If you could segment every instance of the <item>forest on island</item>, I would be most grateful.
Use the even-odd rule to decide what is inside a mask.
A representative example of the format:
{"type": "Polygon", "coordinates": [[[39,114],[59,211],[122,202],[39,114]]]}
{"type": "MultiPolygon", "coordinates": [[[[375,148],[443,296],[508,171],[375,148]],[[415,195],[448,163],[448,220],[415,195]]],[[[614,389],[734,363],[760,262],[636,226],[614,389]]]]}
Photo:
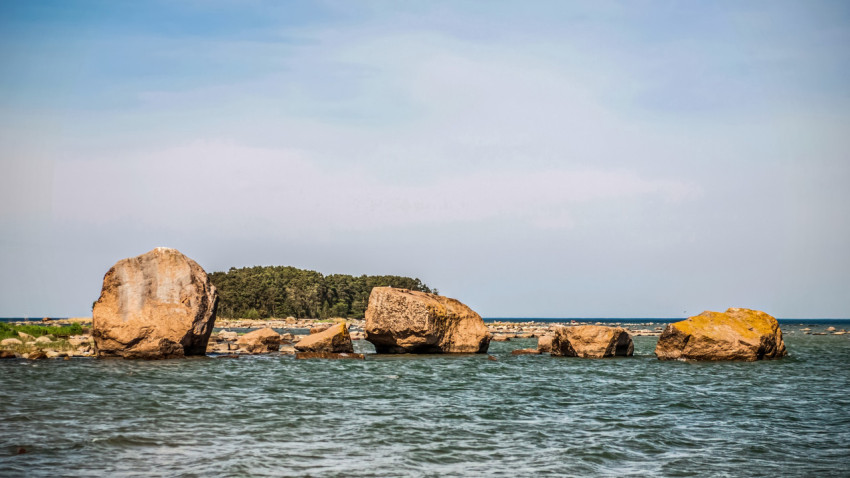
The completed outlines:
{"type": "Polygon", "coordinates": [[[256,266],[241,268],[231,268],[226,272],[212,272],[209,276],[219,295],[218,316],[229,318],[265,318],[272,317],[325,318],[334,317],[363,318],[372,288],[380,286],[389,286],[438,294],[437,289],[431,289],[419,279],[400,276],[378,276],[334,274],[325,276],[318,272],[287,266],[256,266]]]}

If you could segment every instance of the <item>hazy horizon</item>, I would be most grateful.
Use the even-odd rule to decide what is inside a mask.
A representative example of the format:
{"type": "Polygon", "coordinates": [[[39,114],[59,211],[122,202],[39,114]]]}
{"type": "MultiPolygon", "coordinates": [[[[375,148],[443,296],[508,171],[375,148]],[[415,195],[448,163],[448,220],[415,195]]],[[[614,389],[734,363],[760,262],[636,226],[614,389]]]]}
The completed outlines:
{"type": "Polygon", "coordinates": [[[850,318],[850,48],[850,3],[834,1],[720,2],[390,2],[378,1],[215,2],[12,1],[0,3],[0,238],[0,317],[88,316],[107,270],[119,260],[162,246],[177,248],[210,272],[257,265],[289,265],[322,273],[414,276],[488,317],[680,317],[737,306],[758,309],[780,318],[850,318]]]}

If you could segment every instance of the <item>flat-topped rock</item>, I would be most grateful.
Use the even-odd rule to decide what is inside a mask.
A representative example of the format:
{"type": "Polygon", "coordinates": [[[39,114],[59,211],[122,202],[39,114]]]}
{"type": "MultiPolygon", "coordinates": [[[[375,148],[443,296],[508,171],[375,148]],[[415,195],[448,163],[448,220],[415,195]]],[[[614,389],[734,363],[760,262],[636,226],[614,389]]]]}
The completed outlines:
{"type": "Polygon", "coordinates": [[[750,361],[780,358],[787,354],[779,325],[775,318],[761,311],[741,308],[731,308],[724,312],[706,311],[696,316],[668,325],[664,330],[658,341],[655,351],[656,356],[663,360],[741,360],[750,361]]]}
{"type": "Polygon", "coordinates": [[[551,342],[551,356],[558,356],[592,358],[602,358],[618,356],[633,356],[633,342],[627,331],[620,327],[613,327],[594,325],[583,325],[581,326],[560,327],[556,330],[551,342]]]}
{"type": "Polygon", "coordinates": [[[105,275],[101,294],[93,309],[92,334],[97,356],[153,359],[203,355],[214,325],[217,302],[217,294],[204,271],[198,264],[175,249],[157,248],[148,253],[119,261],[105,275]]]}
{"type": "Polygon", "coordinates": [[[490,335],[486,326],[480,316],[458,300],[423,292],[387,287],[375,287],[371,292],[365,316],[365,329],[366,339],[374,345],[377,353],[485,353],[489,347],[490,335]]]}

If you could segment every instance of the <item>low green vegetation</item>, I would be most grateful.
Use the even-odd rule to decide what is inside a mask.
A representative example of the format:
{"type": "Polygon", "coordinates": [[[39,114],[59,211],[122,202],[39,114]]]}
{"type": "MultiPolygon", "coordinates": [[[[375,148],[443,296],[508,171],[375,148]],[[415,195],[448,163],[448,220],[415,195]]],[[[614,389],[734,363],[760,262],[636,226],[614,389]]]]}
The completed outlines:
{"type": "Polygon", "coordinates": [[[36,337],[47,335],[52,335],[56,337],[68,337],[72,335],[79,335],[83,333],[83,329],[81,325],[76,323],[66,326],[23,325],[17,325],[6,323],[0,323],[0,340],[8,338],[18,338],[18,332],[22,332],[30,335],[36,337]]]}
{"type": "Polygon", "coordinates": [[[417,278],[397,276],[354,276],[341,274],[323,275],[318,272],[287,266],[257,266],[237,269],[233,268],[226,272],[214,272],[209,275],[219,294],[218,315],[222,317],[255,319],[273,317],[325,318],[336,317],[363,318],[372,288],[380,286],[389,286],[433,293],[439,292],[430,288],[417,278]]]}

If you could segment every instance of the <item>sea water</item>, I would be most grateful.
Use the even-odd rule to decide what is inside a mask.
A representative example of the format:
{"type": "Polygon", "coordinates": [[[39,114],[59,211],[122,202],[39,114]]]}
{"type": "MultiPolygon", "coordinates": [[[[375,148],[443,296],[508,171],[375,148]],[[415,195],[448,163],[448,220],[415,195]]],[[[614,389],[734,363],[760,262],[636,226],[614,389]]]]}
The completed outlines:
{"type": "MultiPolygon", "coordinates": [[[[635,357],[598,360],[510,354],[513,349],[535,346],[534,338],[491,343],[490,355],[440,356],[368,356],[366,360],[295,360],[288,355],[148,361],[76,359],[70,360],[0,360],[0,476],[441,476],[729,476],[733,477],[850,476],[850,335],[804,335],[797,326],[783,324],[789,357],[777,361],[705,363],[661,362],[652,355],[658,337],[635,337],[635,357]]],[[[358,350],[370,351],[368,343],[357,341],[358,350]]]]}

